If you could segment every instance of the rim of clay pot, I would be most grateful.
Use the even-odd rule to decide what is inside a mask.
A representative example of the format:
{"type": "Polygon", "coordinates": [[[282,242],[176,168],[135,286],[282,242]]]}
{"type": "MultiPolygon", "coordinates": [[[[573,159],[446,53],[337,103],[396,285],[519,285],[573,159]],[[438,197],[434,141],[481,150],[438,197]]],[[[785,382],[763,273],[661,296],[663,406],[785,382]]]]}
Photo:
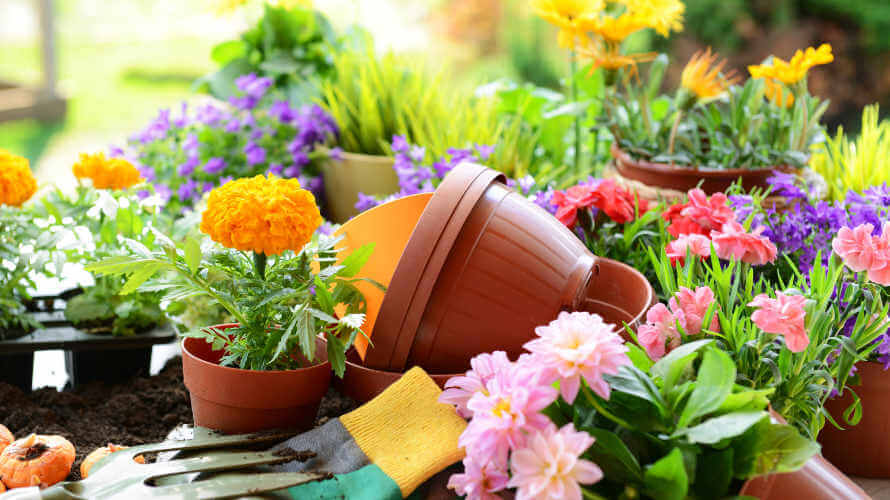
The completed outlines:
{"type": "Polygon", "coordinates": [[[651,162],[646,160],[632,158],[629,153],[613,142],[611,150],[616,168],[621,175],[629,179],[636,180],[648,185],[686,191],[694,188],[701,184],[705,192],[709,191],[708,186],[718,183],[726,183],[727,187],[741,177],[745,187],[766,187],[766,180],[775,171],[790,173],[800,170],[789,165],[781,165],[771,166],[754,169],[737,168],[723,169],[702,169],[698,167],[651,162]]]}
{"type": "MultiPolygon", "coordinates": [[[[342,379],[335,379],[334,384],[340,386],[345,394],[359,403],[363,403],[372,399],[402,376],[404,372],[395,372],[378,370],[362,365],[359,356],[354,350],[350,350],[346,357],[346,370],[342,379]]],[[[444,389],[444,385],[450,378],[463,375],[463,372],[453,374],[428,374],[436,383],[439,387],[444,389]]]]}
{"type": "Polygon", "coordinates": [[[391,281],[383,300],[372,335],[374,346],[365,356],[365,366],[379,368],[402,369],[414,342],[416,330],[428,302],[437,278],[464,224],[478,201],[493,182],[506,179],[502,173],[472,163],[462,163],[453,169],[438,187],[420,218],[397,265],[391,281]]]}
{"type": "Polygon", "coordinates": [[[360,153],[349,152],[342,150],[338,153],[339,159],[330,155],[332,149],[325,147],[317,147],[316,149],[327,154],[330,161],[340,161],[340,158],[349,161],[355,161],[371,163],[390,164],[394,163],[396,157],[385,155],[375,155],[360,153]]]}
{"type": "MultiPolygon", "coordinates": [[[[654,289],[645,276],[639,271],[631,266],[619,261],[602,257],[596,257],[592,276],[584,291],[584,298],[581,305],[582,310],[589,308],[591,304],[596,304],[597,308],[606,308],[617,311],[631,318],[626,322],[634,331],[642,323],[648,310],[658,301],[654,289]],[[603,280],[613,282],[616,271],[622,278],[622,284],[630,284],[629,289],[643,291],[636,304],[630,309],[626,309],[624,304],[617,305],[614,301],[610,302],[595,297],[592,290],[599,290],[603,285],[603,280]]],[[[624,331],[622,324],[617,324],[620,333],[624,331]]]]}

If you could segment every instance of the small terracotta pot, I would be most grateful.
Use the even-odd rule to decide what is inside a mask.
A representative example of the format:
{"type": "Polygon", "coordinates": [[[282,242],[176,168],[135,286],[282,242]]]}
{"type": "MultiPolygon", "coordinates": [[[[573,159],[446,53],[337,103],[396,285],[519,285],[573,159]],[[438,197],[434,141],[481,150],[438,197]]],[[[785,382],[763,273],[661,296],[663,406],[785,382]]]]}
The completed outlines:
{"type": "Polygon", "coordinates": [[[817,438],[822,446],[823,455],[845,473],[858,476],[873,478],[890,478],[890,449],[887,445],[887,436],[890,431],[890,372],[885,371],[882,364],[874,362],[861,362],[856,365],[862,384],[852,388],[861,399],[862,409],[862,418],[856,426],[850,426],[843,421],[843,413],[853,402],[852,396],[847,392],[841,397],[827,400],[825,407],[832,417],[844,430],[839,429],[827,422],[817,438]]]}
{"type": "MultiPolygon", "coordinates": [[[[346,362],[346,370],[343,379],[334,378],[332,383],[346,395],[360,403],[367,402],[381,393],[390,385],[399,379],[404,374],[399,372],[389,372],[372,369],[362,365],[361,360],[355,350],[351,350],[347,353],[346,362]]],[[[443,390],[446,382],[452,377],[463,375],[462,372],[453,374],[428,374],[443,390]]]]}
{"type": "Polygon", "coordinates": [[[725,191],[740,178],[745,191],[755,188],[766,189],[769,185],[766,180],[772,176],[775,170],[793,173],[799,169],[785,165],[752,169],[735,168],[729,169],[701,169],[694,167],[657,163],[634,159],[626,152],[613,143],[611,150],[616,170],[624,178],[634,180],[650,186],[675,190],[684,192],[699,187],[708,194],[725,191]]]}
{"type": "Polygon", "coordinates": [[[386,196],[399,191],[398,178],[393,166],[395,161],[392,157],[341,152],[338,159],[330,158],[321,164],[325,194],[325,205],[328,217],[334,222],[342,223],[358,213],[354,206],[358,201],[358,194],[386,196]]]}
{"type": "MultiPolygon", "coordinates": [[[[402,372],[406,367],[417,365],[432,373],[460,373],[468,368],[470,359],[478,353],[504,349],[512,359],[523,352],[522,345],[534,336],[534,327],[551,322],[561,310],[583,309],[588,290],[633,286],[641,289],[626,292],[627,297],[651,297],[651,286],[637,273],[622,265],[608,265],[610,280],[631,279],[611,282],[597,278],[592,283],[595,258],[577,237],[550,214],[505,186],[502,174],[481,166],[465,163],[455,168],[444,180],[426,206],[402,254],[384,298],[372,332],[373,348],[369,349],[364,360],[365,366],[383,371],[402,372]]],[[[649,299],[628,313],[630,318],[638,317],[648,307],[649,299]]],[[[596,295],[606,302],[612,303],[612,298],[596,295]]]]}
{"type": "MultiPolygon", "coordinates": [[[[866,500],[871,498],[863,490],[821,455],[817,454],[808,460],[801,469],[791,473],[773,474],[759,477],[746,481],[740,491],[740,495],[752,496],[763,500],[785,500],[793,498],[812,500],[866,500]]],[[[783,424],[787,423],[781,415],[770,408],[772,420],[783,424]]]]}
{"type": "MultiPolygon", "coordinates": [[[[189,391],[195,424],[229,434],[246,433],[274,429],[290,429],[301,431],[311,428],[315,420],[319,405],[330,384],[331,367],[327,359],[323,341],[317,339],[317,356],[324,361],[310,367],[292,370],[260,371],[223,367],[218,364],[224,352],[214,350],[203,339],[185,338],[182,344],[183,374],[185,384],[189,391]]],[[[232,328],[234,324],[215,326],[219,329],[232,328]]]]}
{"type": "Polygon", "coordinates": [[[641,324],[648,309],[658,301],[653,289],[644,275],[632,267],[615,260],[597,257],[593,273],[582,303],[579,309],[587,312],[599,314],[606,322],[614,324],[623,332],[623,324],[627,323],[634,331],[641,324]]]}

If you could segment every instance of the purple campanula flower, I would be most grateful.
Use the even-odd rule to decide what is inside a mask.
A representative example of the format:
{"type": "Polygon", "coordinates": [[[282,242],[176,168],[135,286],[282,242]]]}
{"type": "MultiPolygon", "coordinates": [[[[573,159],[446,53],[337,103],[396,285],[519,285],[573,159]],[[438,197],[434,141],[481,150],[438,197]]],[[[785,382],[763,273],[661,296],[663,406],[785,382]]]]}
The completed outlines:
{"type": "Polygon", "coordinates": [[[166,203],[172,197],[173,193],[171,188],[165,184],[159,183],[153,184],[154,192],[166,203]]]}
{"type": "Polygon", "coordinates": [[[343,158],[343,150],[339,147],[335,147],[329,150],[329,156],[331,159],[338,160],[342,160],[343,158]]]}
{"type": "Polygon", "coordinates": [[[797,185],[798,179],[797,175],[778,171],[774,171],[772,176],[766,180],[772,188],[772,194],[791,199],[807,199],[807,194],[797,185]]]}
{"type": "Polygon", "coordinates": [[[265,94],[268,89],[272,84],[272,79],[265,77],[257,77],[255,73],[252,73],[238,77],[235,82],[238,89],[245,94],[241,96],[234,96],[229,98],[229,103],[241,110],[249,110],[255,107],[265,94]]]}
{"type": "Polygon", "coordinates": [[[372,196],[365,195],[365,194],[360,192],[358,195],[358,200],[355,205],[355,209],[362,212],[375,207],[381,203],[377,199],[372,196]]]}
{"type": "Polygon", "coordinates": [[[297,151],[292,153],[292,157],[293,161],[296,166],[302,167],[309,164],[310,160],[307,154],[303,151],[297,151]]]}
{"type": "Polygon", "coordinates": [[[200,144],[197,137],[196,133],[188,133],[185,139],[182,143],[182,148],[186,153],[193,154],[197,154],[200,144]]]}
{"type": "Polygon", "coordinates": [[[248,165],[254,165],[264,163],[266,160],[266,150],[250,139],[245,146],[244,150],[247,160],[248,165]]]}
{"type": "Polygon", "coordinates": [[[237,118],[233,117],[232,119],[228,121],[224,127],[224,131],[230,133],[237,133],[241,130],[242,126],[242,122],[237,118]]]}
{"type": "Polygon", "coordinates": [[[256,141],[264,137],[265,136],[265,132],[261,129],[255,129],[255,130],[251,132],[250,137],[251,140],[256,141]]]}
{"type": "Polygon", "coordinates": [[[288,167],[284,170],[284,177],[291,178],[296,178],[300,176],[302,172],[302,168],[300,166],[295,165],[288,167]]]}
{"type": "Polygon", "coordinates": [[[160,109],[158,115],[158,116],[151,121],[148,126],[136,134],[134,138],[143,144],[146,144],[164,138],[170,128],[170,121],[169,117],[170,113],[170,109],[160,109]]]}
{"type": "Polygon", "coordinates": [[[335,225],[328,221],[324,221],[320,227],[317,230],[319,234],[327,235],[329,236],[333,234],[335,229],[335,225]]]}
{"type": "Polygon", "coordinates": [[[138,199],[143,200],[147,198],[152,194],[149,190],[139,190],[136,194],[138,199]]]}
{"type": "Polygon", "coordinates": [[[482,161],[486,161],[493,153],[495,149],[495,146],[483,145],[476,145],[476,151],[478,152],[479,156],[482,161]]]}
{"type": "Polygon", "coordinates": [[[198,183],[193,179],[188,179],[188,181],[180,186],[177,190],[177,195],[180,200],[184,201],[193,199],[197,195],[198,183]]]}
{"type": "Polygon", "coordinates": [[[419,162],[423,161],[425,154],[425,148],[418,146],[412,146],[409,151],[408,155],[411,159],[411,160],[415,162],[419,162]]]}
{"type": "Polygon", "coordinates": [[[405,137],[398,135],[394,135],[392,139],[391,147],[394,153],[402,153],[407,152],[409,146],[405,137]]]}
{"type": "Polygon", "coordinates": [[[283,170],[284,166],[279,163],[271,164],[267,171],[267,175],[273,175],[278,177],[282,177],[283,170]]]}
{"type": "Polygon", "coordinates": [[[208,103],[198,108],[196,112],[196,119],[203,124],[212,127],[217,125],[226,118],[226,113],[221,109],[210,103],[208,103]]]}
{"type": "Polygon", "coordinates": [[[555,214],[558,208],[551,202],[553,194],[553,189],[548,187],[547,191],[540,191],[536,193],[533,202],[551,214],[555,214]]]}
{"type": "Polygon", "coordinates": [[[183,128],[189,124],[190,120],[188,116],[188,103],[182,100],[180,108],[180,116],[173,121],[173,125],[178,128],[183,128]]]}
{"type": "Polygon", "coordinates": [[[194,172],[196,167],[200,164],[200,159],[196,156],[189,156],[185,162],[179,165],[177,172],[179,176],[185,177],[190,176],[194,172]]]}
{"type": "Polygon", "coordinates": [[[217,157],[212,157],[204,164],[203,169],[204,172],[211,175],[219,174],[226,166],[226,163],[223,158],[217,157]]]}
{"type": "Polygon", "coordinates": [[[323,179],[319,176],[311,177],[300,183],[307,189],[312,192],[317,196],[321,194],[323,190],[323,179]]]}
{"type": "Polygon", "coordinates": [[[150,182],[154,182],[157,178],[157,174],[155,170],[149,166],[141,165],[136,168],[140,173],[141,177],[143,177],[146,181],[150,182]]]}
{"type": "Polygon", "coordinates": [[[536,182],[533,176],[528,174],[518,180],[521,193],[525,195],[529,193],[534,186],[536,182]]]}
{"type": "Polygon", "coordinates": [[[209,182],[204,182],[201,186],[201,192],[204,193],[210,192],[214,187],[213,183],[209,182]]]}
{"type": "Polygon", "coordinates": [[[112,145],[110,146],[109,147],[109,157],[115,158],[116,157],[123,157],[124,155],[124,150],[118,146],[112,145]]]}
{"type": "Polygon", "coordinates": [[[235,179],[231,176],[224,176],[219,179],[219,185],[221,186],[228,183],[229,182],[233,181],[235,179]]]}
{"type": "Polygon", "coordinates": [[[268,112],[270,116],[272,116],[282,123],[291,123],[296,119],[298,114],[296,110],[292,108],[287,100],[278,100],[269,107],[268,112]]]}

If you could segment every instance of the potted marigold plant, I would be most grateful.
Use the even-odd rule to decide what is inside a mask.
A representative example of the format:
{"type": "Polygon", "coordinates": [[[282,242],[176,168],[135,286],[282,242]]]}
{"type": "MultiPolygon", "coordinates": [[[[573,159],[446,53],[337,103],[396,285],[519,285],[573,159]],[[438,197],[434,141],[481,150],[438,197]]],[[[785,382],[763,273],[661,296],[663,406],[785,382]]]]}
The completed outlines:
{"type": "Polygon", "coordinates": [[[312,236],[323,222],[313,195],[293,179],[257,176],[228,183],[211,191],[200,225],[201,231],[219,245],[203,243],[194,235],[177,244],[161,234],[156,234],[161,249],[153,252],[137,241],[127,241],[130,255],[109,258],[86,267],[99,274],[128,275],[127,289],[159,290],[170,300],[202,295],[223,306],[238,323],[211,326],[184,333],[183,362],[185,385],[190,391],[195,424],[230,433],[276,428],[307,428],[313,424],[318,406],[328,387],[331,368],[341,377],[345,367],[345,352],[361,332],[365,303],[354,278],[373,249],[369,245],[355,250],[338,264],[337,240],[322,235],[312,236]]]}

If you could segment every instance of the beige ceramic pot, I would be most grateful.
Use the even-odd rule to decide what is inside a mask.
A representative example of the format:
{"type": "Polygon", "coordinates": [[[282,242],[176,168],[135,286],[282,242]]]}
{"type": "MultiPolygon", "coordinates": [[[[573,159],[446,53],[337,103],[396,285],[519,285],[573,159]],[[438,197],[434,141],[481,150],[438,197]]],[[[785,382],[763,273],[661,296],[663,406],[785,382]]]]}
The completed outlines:
{"type": "Polygon", "coordinates": [[[330,158],[322,163],[321,168],[324,181],[325,201],[328,217],[334,222],[343,223],[359,212],[355,208],[360,193],[385,197],[398,191],[398,178],[393,167],[395,161],[392,157],[341,152],[338,158],[330,158]]]}

